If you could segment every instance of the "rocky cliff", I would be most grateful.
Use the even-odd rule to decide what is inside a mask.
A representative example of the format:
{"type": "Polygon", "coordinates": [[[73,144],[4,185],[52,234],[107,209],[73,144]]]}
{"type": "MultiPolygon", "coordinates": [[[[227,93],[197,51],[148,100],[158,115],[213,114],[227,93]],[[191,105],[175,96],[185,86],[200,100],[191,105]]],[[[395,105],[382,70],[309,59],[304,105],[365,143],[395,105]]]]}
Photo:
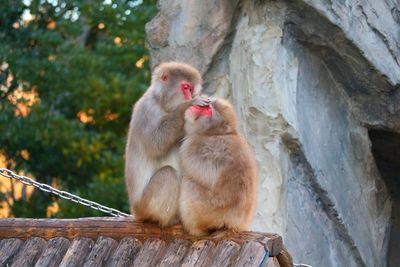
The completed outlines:
{"type": "Polygon", "coordinates": [[[205,0],[201,1],[159,0],[159,14],[147,25],[148,41],[153,64],[167,60],[178,60],[188,62],[202,70],[205,92],[228,98],[234,103],[240,120],[241,130],[255,151],[259,167],[258,206],[252,229],[281,233],[296,261],[318,266],[400,266],[400,135],[400,3],[396,0],[305,0],[301,1],[257,0],[205,0]]]}

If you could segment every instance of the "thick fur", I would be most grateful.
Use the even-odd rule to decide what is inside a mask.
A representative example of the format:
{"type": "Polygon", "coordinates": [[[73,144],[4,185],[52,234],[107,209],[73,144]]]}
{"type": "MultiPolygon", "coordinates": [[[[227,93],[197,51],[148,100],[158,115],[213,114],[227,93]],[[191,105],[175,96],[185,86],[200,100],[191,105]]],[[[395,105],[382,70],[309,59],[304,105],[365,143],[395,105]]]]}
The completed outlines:
{"type": "Polygon", "coordinates": [[[238,132],[236,116],[232,107],[227,101],[218,98],[212,105],[214,114],[210,117],[204,116],[197,117],[190,109],[186,111],[185,116],[186,120],[185,125],[186,136],[180,150],[180,156],[183,175],[179,205],[181,219],[184,227],[190,234],[200,236],[222,228],[238,231],[248,230],[252,219],[256,203],[257,168],[253,153],[245,140],[238,132]]]}
{"type": "Polygon", "coordinates": [[[179,89],[179,84],[183,81],[192,83],[194,87],[193,97],[201,92],[201,76],[196,69],[186,64],[174,62],[160,64],[154,71],[150,87],[138,101],[134,107],[129,129],[125,154],[125,179],[132,213],[137,221],[152,221],[157,222],[163,227],[177,222],[180,175],[178,159],[178,144],[183,137],[184,115],[186,109],[192,104],[194,100],[187,100],[179,89]],[[161,78],[166,75],[169,78],[166,82],[161,78]]]}

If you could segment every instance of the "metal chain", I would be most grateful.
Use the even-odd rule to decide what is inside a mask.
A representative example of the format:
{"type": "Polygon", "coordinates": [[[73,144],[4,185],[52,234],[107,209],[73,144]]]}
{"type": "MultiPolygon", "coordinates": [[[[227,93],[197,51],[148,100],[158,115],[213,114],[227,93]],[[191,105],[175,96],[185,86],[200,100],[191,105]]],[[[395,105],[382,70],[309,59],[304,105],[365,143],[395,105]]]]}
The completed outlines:
{"type": "MultiPolygon", "coordinates": [[[[82,205],[87,207],[107,213],[115,217],[131,217],[132,215],[127,214],[115,209],[104,206],[100,204],[80,197],[65,191],[62,191],[52,187],[52,186],[42,183],[40,183],[28,177],[15,174],[14,172],[10,170],[5,168],[1,168],[0,173],[3,177],[15,179],[26,185],[33,186],[45,192],[53,194],[62,198],[82,205]]],[[[294,264],[295,267],[312,267],[312,266],[305,264],[294,264]]]]}
{"type": "Polygon", "coordinates": [[[7,178],[12,178],[17,180],[26,185],[33,186],[45,192],[53,194],[62,198],[82,205],[87,207],[107,213],[115,217],[129,217],[133,215],[127,214],[118,210],[104,206],[98,203],[82,198],[78,196],[65,191],[59,190],[49,185],[42,183],[40,183],[28,177],[15,174],[14,172],[10,170],[5,168],[0,168],[0,175],[1,175],[7,178]]]}

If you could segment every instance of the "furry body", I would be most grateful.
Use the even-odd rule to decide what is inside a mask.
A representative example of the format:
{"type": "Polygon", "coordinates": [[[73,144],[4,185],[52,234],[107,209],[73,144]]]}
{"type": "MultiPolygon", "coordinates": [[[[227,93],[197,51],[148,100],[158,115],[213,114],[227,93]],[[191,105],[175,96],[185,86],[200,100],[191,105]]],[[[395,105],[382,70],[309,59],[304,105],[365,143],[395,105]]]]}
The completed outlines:
{"type": "Polygon", "coordinates": [[[195,235],[204,235],[214,230],[225,228],[237,231],[248,230],[254,212],[256,201],[256,193],[257,173],[256,164],[253,153],[245,140],[237,131],[236,118],[233,108],[228,102],[218,98],[212,105],[213,111],[212,115],[201,116],[195,109],[186,111],[186,118],[185,127],[186,135],[180,150],[180,155],[183,175],[179,205],[181,218],[184,226],[189,233],[195,235]]]}

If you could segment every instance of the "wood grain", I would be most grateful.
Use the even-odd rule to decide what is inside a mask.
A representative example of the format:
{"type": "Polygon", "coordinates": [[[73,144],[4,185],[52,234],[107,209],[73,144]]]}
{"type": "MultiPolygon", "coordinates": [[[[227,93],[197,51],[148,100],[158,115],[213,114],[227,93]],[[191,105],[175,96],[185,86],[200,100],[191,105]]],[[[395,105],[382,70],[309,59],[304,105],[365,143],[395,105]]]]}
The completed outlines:
{"type": "Polygon", "coordinates": [[[132,266],[135,259],[142,246],[142,243],[137,239],[130,237],[124,237],[120,242],[113,255],[107,264],[107,266],[112,267],[125,267],[132,266]]]}
{"type": "Polygon", "coordinates": [[[10,265],[11,262],[14,257],[18,251],[18,250],[23,243],[23,241],[19,239],[13,238],[7,238],[9,239],[4,239],[0,241],[0,266],[5,266],[10,265]]]}
{"type": "Polygon", "coordinates": [[[45,249],[46,249],[47,243],[45,240],[39,237],[32,237],[25,241],[25,242],[21,247],[18,252],[15,256],[15,260],[12,262],[11,266],[14,267],[29,267],[34,266],[38,259],[42,254],[45,249]]]}
{"type": "Polygon", "coordinates": [[[169,244],[164,255],[161,259],[161,260],[157,266],[161,267],[178,266],[179,266],[181,262],[186,254],[188,250],[191,245],[190,241],[186,240],[175,240],[169,244]]]}
{"type": "Polygon", "coordinates": [[[97,240],[95,244],[87,258],[87,259],[84,264],[84,267],[93,267],[106,266],[106,264],[108,260],[114,251],[118,244],[114,239],[107,237],[100,236],[97,240]]]}
{"type": "Polygon", "coordinates": [[[231,266],[235,259],[240,249],[240,245],[230,240],[224,240],[219,242],[216,248],[215,255],[211,264],[212,267],[220,267],[231,266]]]}
{"type": "Polygon", "coordinates": [[[70,245],[70,241],[67,239],[63,237],[57,237],[50,239],[47,243],[47,247],[36,263],[34,267],[52,267],[59,266],[59,265],[63,258],[70,245]]]}
{"type": "Polygon", "coordinates": [[[81,237],[74,239],[71,245],[64,256],[61,263],[60,262],[60,267],[69,267],[82,266],[84,263],[92,248],[94,244],[94,243],[91,239],[82,237],[81,237]]]}
{"type": "Polygon", "coordinates": [[[182,262],[182,267],[203,266],[209,266],[210,263],[214,254],[215,246],[214,242],[213,242],[209,240],[201,240],[193,243],[182,262]]]}
{"type": "Polygon", "coordinates": [[[281,237],[276,234],[253,232],[244,232],[236,233],[226,232],[215,236],[197,237],[191,236],[184,232],[181,226],[177,225],[170,227],[161,229],[157,225],[134,222],[132,218],[121,218],[97,217],[95,218],[65,219],[28,219],[10,218],[0,220],[0,238],[17,238],[25,240],[32,236],[36,236],[41,237],[47,240],[54,237],[64,237],[71,240],[77,237],[85,237],[95,239],[100,236],[106,236],[114,239],[118,241],[127,236],[134,237],[143,242],[149,238],[156,238],[164,240],[168,243],[176,239],[180,239],[189,240],[193,242],[200,240],[209,240],[215,242],[222,240],[231,240],[241,245],[249,240],[254,240],[266,247],[269,251],[271,256],[276,256],[281,251],[283,246],[281,237]]]}
{"type": "Polygon", "coordinates": [[[165,241],[158,239],[152,239],[154,238],[146,240],[146,241],[143,245],[142,249],[139,252],[137,256],[134,261],[133,266],[142,267],[151,267],[156,266],[164,252],[166,245],[165,241]]]}
{"type": "Polygon", "coordinates": [[[275,257],[269,257],[264,263],[263,265],[260,265],[260,267],[281,267],[277,258],[275,257]]]}
{"type": "Polygon", "coordinates": [[[239,267],[244,267],[257,266],[257,267],[261,265],[266,254],[265,248],[259,243],[254,241],[249,241],[242,245],[242,246],[235,263],[234,266],[239,267]]]}

